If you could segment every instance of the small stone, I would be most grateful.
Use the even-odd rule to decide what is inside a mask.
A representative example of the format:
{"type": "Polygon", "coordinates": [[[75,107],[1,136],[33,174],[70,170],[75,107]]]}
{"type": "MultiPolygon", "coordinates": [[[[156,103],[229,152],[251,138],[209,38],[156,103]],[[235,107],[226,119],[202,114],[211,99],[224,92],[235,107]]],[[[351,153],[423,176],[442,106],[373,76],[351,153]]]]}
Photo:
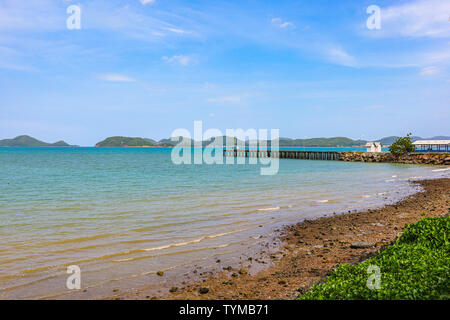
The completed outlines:
{"type": "Polygon", "coordinates": [[[210,291],[208,290],[210,289],[203,287],[199,289],[199,293],[202,294],[206,294],[210,291]]]}
{"type": "Polygon", "coordinates": [[[373,226],[376,226],[383,227],[384,225],[380,223],[372,223],[373,226]]]}
{"type": "Polygon", "coordinates": [[[172,287],[169,291],[169,292],[174,293],[178,291],[178,287],[172,287]]]}
{"type": "Polygon", "coordinates": [[[283,285],[287,284],[286,283],[286,281],[284,280],[280,280],[278,283],[278,284],[283,285]]]}
{"type": "Polygon", "coordinates": [[[248,273],[247,269],[243,268],[242,267],[239,271],[239,274],[244,275],[246,275],[248,273]]]}
{"type": "Polygon", "coordinates": [[[155,273],[159,276],[163,276],[164,274],[164,272],[162,271],[158,271],[155,273]]]}
{"type": "Polygon", "coordinates": [[[258,281],[267,281],[267,277],[261,277],[263,278],[259,278],[258,281]]]}
{"type": "Polygon", "coordinates": [[[361,249],[373,247],[375,244],[370,242],[358,241],[360,242],[355,242],[350,245],[350,248],[357,249],[361,249]]]}

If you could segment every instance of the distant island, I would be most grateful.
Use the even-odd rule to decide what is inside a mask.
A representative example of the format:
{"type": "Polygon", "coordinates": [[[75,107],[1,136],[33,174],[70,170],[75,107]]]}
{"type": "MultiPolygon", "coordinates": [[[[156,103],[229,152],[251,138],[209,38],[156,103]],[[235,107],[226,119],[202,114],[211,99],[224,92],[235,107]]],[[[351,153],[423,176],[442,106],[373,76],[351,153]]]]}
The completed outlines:
{"type": "Polygon", "coordinates": [[[151,139],[136,137],[131,137],[115,136],[113,137],[109,137],[102,141],[99,142],[94,146],[99,147],[150,147],[157,146],[158,144],[155,140],[151,139]]]}
{"type": "MultiPolygon", "coordinates": [[[[365,145],[368,141],[364,140],[355,140],[345,137],[332,137],[330,138],[320,138],[302,139],[280,138],[279,141],[279,146],[282,147],[356,147],[365,145]]],[[[114,136],[97,143],[95,147],[172,147],[178,144],[180,137],[175,141],[168,138],[157,141],[153,139],[136,137],[132,137],[114,136]]],[[[396,136],[391,136],[373,141],[381,142],[384,146],[391,145],[398,137],[396,136]]],[[[426,138],[426,140],[435,140],[450,139],[450,137],[444,136],[437,136],[430,138],[426,138]]],[[[213,138],[200,142],[204,146],[209,145],[213,142],[213,138]]],[[[186,138],[185,139],[186,144],[193,146],[194,144],[194,140],[186,138]]],[[[413,141],[422,140],[425,138],[415,136],[411,138],[413,141]]],[[[270,141],[268,141],[268,146],[270,146],[270,141]]],[[[226,138],[224,137],[216,137],[219,138],[226,138]]],[[[248,145],[248,140],[245,144],[248,145]]]]}
{"type": "MultiPolygon", "coordinates": [[[[363,146],[369,141],[363,140],[355,140],[345,137],[318,138],[302,139],[282,138],[279,139],[279,147],[356,147],[363,146]]],[[[95,144],[95,147],[172,147],[177,145],[181,138],[179,136],[174,142],[169,138],[162,139],[158,141],[150,138],[117,136],[105,138],[106,139],[95,144]]],[[[60,141],[53,143],[47,143],[26,135],[22,135],[11,139],[0,140],[0,147],[74,147],[77,145],[70,145],[64,141],[60,141]]],[[[371,140],[380,142],[385,146],[391,145],[398,137],[395,135],[376,140],[371,140]]],[[[437,136],[429,138],[425,138],[414,136],[411,140],[449,140],[450,136],[437,136]]],[[[186,146],[193,146],[195,141],[184,137],[184,142],[186,146]]],[[[204,146],[212,145],[214,138],[199,142],[204,146]]],[[[270,141],[267,141],[267,145],[270,146],[270,141]]],[[[246,141],[245,144],[248,145],[250,141],[246,141]]]]}
{"type": "Polygon", "coordinates": [[[0,147],[6,147],[4,146],[11,147],[67,147],[72,146],[62,140],[54,143],[47,143],[34,138],[27,135],[22,135],[16,137],[12,139],[8,139],[0,140],[0,147]]]}

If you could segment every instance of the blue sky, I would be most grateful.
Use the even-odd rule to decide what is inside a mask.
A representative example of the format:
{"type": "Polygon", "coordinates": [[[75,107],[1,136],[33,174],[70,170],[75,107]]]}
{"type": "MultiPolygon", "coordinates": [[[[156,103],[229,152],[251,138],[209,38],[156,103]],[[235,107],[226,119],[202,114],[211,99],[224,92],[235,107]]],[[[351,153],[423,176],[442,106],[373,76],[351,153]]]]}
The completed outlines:
{"type": "Polygon", "coordinates": [[[391,135],[403,135],[409,132],[419,136],[449,135],[450,103],[450,1],[437,0],[415,1],[310,1],[126,0],[1,0],[0,5],[0,138],[8,138],[26,133],[45,141],[64,140],[72,144],[91,145],[111,135],[141,136],[158,139],[168,137],[176,127],[192,130],[194,120],[203,120],[203,128],[257,128],[280,128],[280,136],[298,138],[345,136],[370,140],[391,135]],[[81,30],[69,30],[66,26],[69,5],[79,5],[81,9],[81,30]],[[366,10],[370,4],[381,7],[381,30],[369,30],[366,25],[369,15],[366,10]]]}

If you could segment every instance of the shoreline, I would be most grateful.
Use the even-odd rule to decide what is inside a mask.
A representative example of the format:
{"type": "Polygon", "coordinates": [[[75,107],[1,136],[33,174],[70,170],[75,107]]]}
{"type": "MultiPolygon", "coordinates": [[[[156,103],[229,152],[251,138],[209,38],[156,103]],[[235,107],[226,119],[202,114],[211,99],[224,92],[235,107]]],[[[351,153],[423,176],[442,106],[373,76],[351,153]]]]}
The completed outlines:
{"type": "MultiPolygon", "coordinates": [[[[240,267],[226,267],[216,272],[206,272],[205,276],[194,271],[190,281],[183,282],[180,287],[172,287],[156,296],[153,288],[146,287],[132,290],[108,299],[214,299],[293,299],[306,292],[309,287],[325,278],[340,264],[355,264],[377,254],[379,250],[391,244],[401,235],[401,231],[405,224],[415,222],[426,216],[433,217],[448,215],[450,210],[450,178],[437,178],[439,179],[411,181],[411,183],[421,186],[422,190],[401,201],[379,208],[319,217],[283,227],[278,236],[270,240],[280,243],[274,246],[276,252],[261,251],[259,256],[242,256],[240,267]],[[358,248],[357,242],[368,242],[358,248]]],[[[167,280],[161,279],[164,285],[167,280]]]]}

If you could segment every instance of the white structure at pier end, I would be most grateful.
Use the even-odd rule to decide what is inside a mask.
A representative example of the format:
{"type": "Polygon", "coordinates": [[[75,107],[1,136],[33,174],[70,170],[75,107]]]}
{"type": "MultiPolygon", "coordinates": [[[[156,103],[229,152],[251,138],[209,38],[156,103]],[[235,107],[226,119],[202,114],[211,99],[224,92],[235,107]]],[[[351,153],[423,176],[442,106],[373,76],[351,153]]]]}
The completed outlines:
{"type": "Polygon", "coordinates": [[[377,153],[382,152],[382,146],[381,142],[367,142],[365,146],[367,148],[367,152],[375,152],[377,153]]]}

